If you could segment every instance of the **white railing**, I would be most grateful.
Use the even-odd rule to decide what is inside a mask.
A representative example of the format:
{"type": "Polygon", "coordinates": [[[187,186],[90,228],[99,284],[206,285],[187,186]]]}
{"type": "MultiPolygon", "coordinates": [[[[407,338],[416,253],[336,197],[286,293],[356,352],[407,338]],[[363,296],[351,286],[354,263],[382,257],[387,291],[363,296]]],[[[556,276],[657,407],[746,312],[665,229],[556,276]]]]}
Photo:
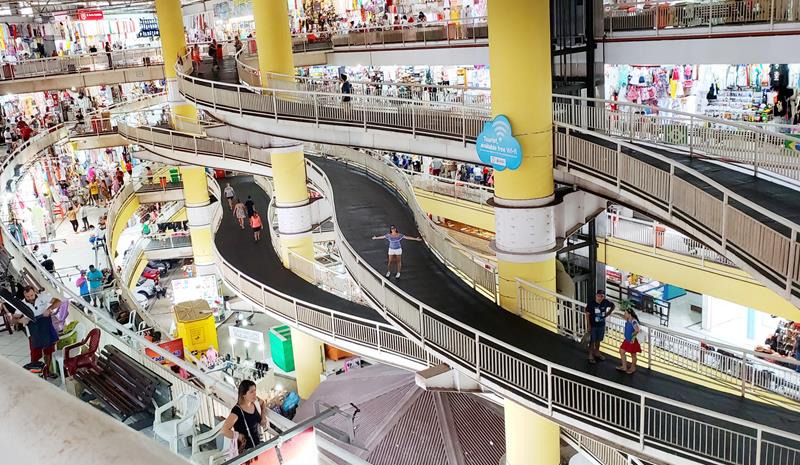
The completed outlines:
{"type": "Polygon", "coordinates": [[[703,267],[706,261],[733,267],[737,266],[733,262],[696,240],[686,236],[666,226],[659,227],[659,223],[654,221],[650,222],[622,216],[608,212],[608,236],[617,238],[647,246],[656,249],[660,249],[699,259],[703,267]]]}
{"type": "MultiPolygon", "coordinates": [[[[438,102],[415,98],[401,98],[360,94],[348,94],[349,102],[341,92],[295,90],[303,81],[288,76],[272,75],[274,88],[226,84],[188,76],[179,70],[179,90],[189,99],[213,109],[272,118],[278,120],[305,121],[316,124],[335,124],[367,129],[381,129],[462,141],[465,145],[475,140],[490,115],[489,106],[438,102]]],[[[553,117],[556,124],[570,125],[616,137],[680,148],[693,156],[704,157],[748,167],[756,173],[764,171],[800,182],[800,159],[797,148],[798,140],[785,134],[738,122],[634,104],[569,96],[553,95],[553,117]]]]}
{"type": "Polygon", "coordinates": [[[592,186],[603,184],[623,195],[628,193],[646,202],[649,216],[664,218],[672,224],[677,225],[730,259],[737,258],[736,263],[746,271],[763,276],[762,282],[786,298],[792,298],[792,291],[800,287],[800,249],[797,245],[800,226],[734,192],[694,169],[645,148],[566,124],[558,123],[554,139],[554,150],[557,167],[580,176],[586,176],[592,186]],[[609,145],[604,145],[579,137],[584,133],[609,145]],[[768,225],[758,220],[756,216],[767,218],[773,223],[768,225]]]}
{"type": "Polygon", "coordinates": [[[474,43],[488,38],[488,26],[486,16],[445,21],[430,21],[402,26],[396,25],[372,26],[352,29],[345,31],[327,31],[292,34],[293,52],[303,52],[334,49],[342,47],[369,48],[385,48],[403,46],[412,42],[415,46],[453,44],[474,43]]]}
{"type": "MultiPolygon", "coordinates": [[[[785,397],[800,402],[800,374],[795,369],[800,362],[791,358],[768,355],[696,336],[658,327],[643,324],[639,339],[643,349],[640,359],[640,363],[657,369],[659,364],[678,368],[687,373],[717,381],[741,393],[764,397],[769,394],[785,397]]],[[[585,304],[524,281],[517,279],[518,303],[520,315],[543,326],[555,329],[558,333],[578,341],[588,330],[585,319],[585,304]]],[[[615,314],[607,319],[605,347],[614,353],[624,339],[624,320],[615,314]]]]}
{"type": "Polygon", "coordinates": [[[633,142],[642,142],[680,149],[692,156],[711,159],[727,163],[732,163],[749,168],[755,173],[764,171],[788,178],[797,183],[800,179],[800,139],[761,126],[678,111],[629,103],[556,95],[553,99],[553,122],[558,125],[567,125],[633,142]]]}
{"type": "MultiPolygon", "coordinates": [[[[485,385],[533,409],[552,416],[580,428],[588,421],[610,432],[618,443],[641,450],[646,454],[658,454],[657,449],[697,456],[702,459],[737,465],[761,465],[764,453],[756,453],[754,448],[764,446],[765,435],[779,437],[782,432],[723,414],[640,391],[561,366],[488,335],[428,306],[399,289],[379,272],[363,261],[345,239],[340,235],[340,253],[347,268],[361,286],[380,304],[379,311],[402,328],[404,334],[459,369],[472,374],[485,385]],[[747,454],[737,453],[739,447],[720,438],[733,434],[751,448],[747,454]],[[666,435],[667,427],[654,429],[653,425],[663,424],[664,417],[682,423],[682,427],[666,435]],[[692,431],[704,431],[702,441],[697,441],[692,431]],[[602,382],[604,390],[588,387],[602,382]],[[693,412],[686,415],[674,412],[693,412]]],[[[309,178],[322,189],[331,202],[335,201],[324,174],[309,171],[309,178]]],[[[778,443],[781,454],[798,454],[798,450],[784,443],[778,443]]],[[[580,322],[563,324],[578,335],[580,322]]],[[[791,442],[800,438],[792,434],[791,442]]],[[[419,225],[424,219],[416,218],[419,225]]]]}
{"type": "Polygon", "coordinates": [[[149,126],[145,127],[130,125],[121,121],[117,126],[119,133],[132,142],[145,146],[150,146],[202,155],[222,156],[223,159],[237,160],[264,166],[271,166],[271,157],[269,150],[252,150],[249,145],[235,143],[220,139],[209,138],[204,135],[201,135],[169,129],[149,126]]]}
{"type": "MultiPolygon", "coordinates": [[[[466,249],[444,232],[430,219],[425,211],[421,208],[412,184],[402,171],[382,158],[356,150],[339,146],[328,146],[322,153],[341,159],[347,164],[354,165],[380,180],[398,192],[412,211],[420,234],[427,244],[440,260],[458,272],[463,279],[478,292],[485,295],[495,303],[498,299],[498,288],[497,271],[495,265],[482,257],[466,249]]],[[[323,191],[332,199],[332,189],[326,175],[310,161],[307,172],[312,182],[318,185],[323,182],[323,191]]],[[[393,289],[398,289],[391,281],[387,281],[393,289]]],[[[313,150],[315,144],[306,144],[313,150]]]]}
{"type": "Polygon", "coordinates": [[[398,130],[418,135],[432,135],[461,141],[474,140],[489,117],[489,109],[485,106],[455,105],[437,102],[422,102],[414,100],[368,95],[351,95],[351,102],[343,103],[341,94],[292,90],[268,89],[216,82],[189,76],[178,67],[180,92],[188,99],[215,110],[225,110],[243,114],[268,115],[276,120],[290,118],[308,120],[317,124],[331,123],[352,125],[356,127],[398,130]]]}
{"type": "MultiPolygon", "coordinates": [[[[748,357],[759,357],[754,353],[745,353],[743,359],[716,357],[721,360],[716,366],[703,363],[695,366],[694,372],[734,385],[741,384],[743,392],[753,392],[761,395],[764,390],[797,398],[796,386],[800,383],[795,372],[787,370],[779,371],[769,370],[770,366],[763,362],[752,369],[753,376],[736,378],[731,373],[746,374],[750,368],[737,368],[737,363],[742,367],[749,367],[753,364],[748,357]]],[[[583,324],[583,311],[578,309],[579,302],[573,302],[574,311],[570,313],[560,312],[545,314],[536,311],[537,305],[531,305],[531,299],[520,299],[521,311],[528,317],[538,318],[548,324],[557,325],[560,332],[578,339],[585,331],[583,324]]],[[[689,368],[686,354],[691,353],[697,354],[689,361],[712,360],[713,349],[699,349],[705,345],[712,344],[719,348],[719,344],[680,335],[681,340],[691,345],[690,349],[674,343],[666,344],[660,347],[665,355],[660,358],[666,363],[679,366],[684,369],[689,368]]],[[[357,162],[362,166],[366,166],[379,175],[384,172],[384,166],[400,174],[401,170],[369,155],[350,149],[336,148],[336,154],[351,162],[357,162]]],[[[290,268],[314,282],[323,283],[326,279],[318,275],[313,263],[298,257],[290,258],[290,268]]],[[[409,183],[406,177],[401,178],[405,183],[396,179],[390,181],[386,175],[380,177],[395,186],[409,183]]],[[[452,256],[441,247],[433,249],[441,256],[452,256]]],[[[547,308],[552,299],[543,299],[537,306],[547,308]]],[[[453,266],[463,274],[470,268],[453,266]]],[[[725,347],[725,350],[742,352],[740,348],[725,347]]],[[[343,289],[343,286],[329,285],[331,289],[343,289]]],[[[479,279],[472,278],[472,284],[480,283],[479,279]]],[[[623,326],[620,322],[616,327],[620,332],[623,326]]],[[[620,336],[609,340],[622,340],[620,336]]],[[[412,193],[407,190],[404,196],[412,193]]],[[[272,240],[278,240],[274,234],[272,240]]],[[[435,239],[427,242],[435,243],[435,239]]],[[[454,266],[452,260],[449,265],[454,266]]],[[[315,169],[311,164],[310,169],[315,169]]]]}
{"type": "Polygon", "coordinates": [[[744,2],[717,0],[705,2],[688,2],[657,0],[652,2],[609,3],[604,6],[604,28],[606,36],[613,37],[615,32],[642,30],[653,30],[655,35],[679,33],[687,29],[700,28],[697,32],[701,34],[730,32],[730,29],[725,30],[724,26],[754,25],[761,24],[772,30],[776,24],[800,22],[800,0],[755,0],[744,2]],[[717,29],[722,26],[722,30],[717,29]]]}
{"type": "Polygon", "coordinates": [[[24,79],[35,77],[118,69],[146,66],[155,66],[163,64],[163,60],[161,47],[152,47],[150,48],[135,48],[113,51],[109,53],[103,52],[91,53],[27,60],[9,64],[0,75],[1,80],[24,79]]]}
{"type": "MultiPolygon", "coordinates": [[[[363,294],[358,286],[346,272],[340,272],[325,266],[314,260],[310,260],[289,249],[288,254],[288,263],[283,263],[287,268],[323,289],[350,301],[368,306],[363,294]]],[[[281,255],[280,240],[280,235],[276,225],[275,203],[273,193],[273,186],[268,178],[261,176],[254,176],[255,182],[266,192],[270,199],[267,214],[268,219],[267,223],[270,227],[270,237],[272,245],[277,254],[281,255]]]]}

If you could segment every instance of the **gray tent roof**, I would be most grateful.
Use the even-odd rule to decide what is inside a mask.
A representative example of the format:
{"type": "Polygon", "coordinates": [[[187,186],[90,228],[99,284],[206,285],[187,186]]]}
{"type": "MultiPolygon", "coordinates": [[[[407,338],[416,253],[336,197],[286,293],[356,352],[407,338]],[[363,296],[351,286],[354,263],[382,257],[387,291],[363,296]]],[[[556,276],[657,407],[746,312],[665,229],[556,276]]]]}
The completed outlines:
{"type": "MultiPolygon", "coordinates": [[[[505,452],[503,415],[500,407],[471,394],[424,391],[414,383],[414,373],[384,365],[356,368],[344,374],[328,378],[298,410],[295,421],[302,421],[314,416],[314,406],[316,401],[348,408],[351,402],[362,409],[355,420],[355,443],[344,447],[375,465],[478,465],[497,464],[505,452]]],[[[343,417],[337,416],[324,422],[328,426],[347,432],[350,428],[349,421],[343,417]]]]}

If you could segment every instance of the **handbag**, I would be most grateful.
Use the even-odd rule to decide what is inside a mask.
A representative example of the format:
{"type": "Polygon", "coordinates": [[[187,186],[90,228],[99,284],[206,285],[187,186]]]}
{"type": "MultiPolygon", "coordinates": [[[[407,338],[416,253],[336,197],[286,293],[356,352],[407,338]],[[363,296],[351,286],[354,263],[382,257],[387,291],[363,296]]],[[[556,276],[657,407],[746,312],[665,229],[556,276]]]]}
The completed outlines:
{"type": "Polygon", "coordinates": [[[590,342],[590,331],[587,330],[582,336],[580,340],[580,344],[584,346],[588,346],[590,342]]]}
{"type": "MultiPolygon", "coordinates": [[[[242,414],[242,418],[245,425],[247,431],[247,435],[249,439],[251,444],[252,444],[254,448],[256,444],[252,436],[251,432],[250,427],[247,423],[245,413],[241,407],[237,403],[237,406],[242,414]]],[[[261,417],[261,414],[258,402],[254,403],[255,412],[261,417]]],[[[246,449],[242,449],[238,451],[241,455],[246,449]]],[[[238,437],[236,443],[238,449],[238,437]]],[[[259,426],[260,428],[260,421],[259,426]]]]}

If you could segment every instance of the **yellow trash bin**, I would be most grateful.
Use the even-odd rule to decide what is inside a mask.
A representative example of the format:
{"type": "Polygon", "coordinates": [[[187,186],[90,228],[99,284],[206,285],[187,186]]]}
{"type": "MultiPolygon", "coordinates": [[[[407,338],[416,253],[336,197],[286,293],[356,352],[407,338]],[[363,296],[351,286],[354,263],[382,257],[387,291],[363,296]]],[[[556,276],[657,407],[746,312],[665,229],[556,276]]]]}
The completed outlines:
{"type": "Polygon", "coordinates": [[[173,309],[175,317],[178,335],[183,340],[184,346],[187,351],[193,351],[204,352],[213,346],[218,352],[219,348],[215,323],[212,311],[208,303],[205,300],[199,299],[175,304],[173,309]]]}

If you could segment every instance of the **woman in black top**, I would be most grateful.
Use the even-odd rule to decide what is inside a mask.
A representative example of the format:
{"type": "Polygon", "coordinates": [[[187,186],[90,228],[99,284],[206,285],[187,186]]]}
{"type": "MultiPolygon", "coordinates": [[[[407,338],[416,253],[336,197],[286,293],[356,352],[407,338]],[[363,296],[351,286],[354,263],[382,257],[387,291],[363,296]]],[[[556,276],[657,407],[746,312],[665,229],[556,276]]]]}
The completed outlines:
{"type": "Polygon", "coordinates": [[[261,443],[261,437],[259,425],[266,428],[268,424],[266,402],[257,398],[255,382],[248,380],[243,380],[238,387],[238,401],[225,421],[222,430],[224,436],[230,439],[234,438],[234,432],[238,433],[239,451],[241,453],[256,446],[261,443]]]}

